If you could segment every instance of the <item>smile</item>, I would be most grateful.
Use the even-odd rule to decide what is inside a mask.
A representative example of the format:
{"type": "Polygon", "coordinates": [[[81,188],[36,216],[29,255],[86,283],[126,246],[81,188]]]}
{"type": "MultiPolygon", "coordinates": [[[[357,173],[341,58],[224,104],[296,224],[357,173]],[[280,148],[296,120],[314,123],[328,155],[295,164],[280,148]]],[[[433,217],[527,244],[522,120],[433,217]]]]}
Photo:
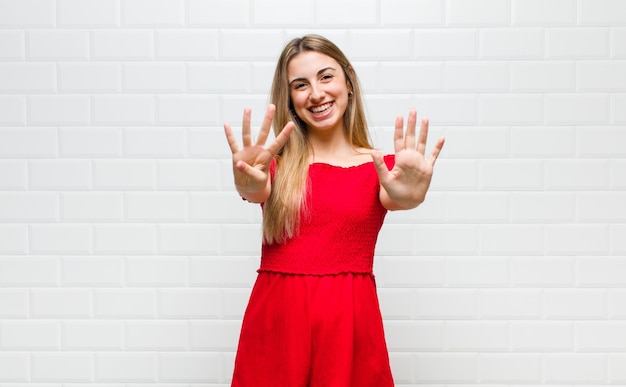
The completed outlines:
{"type": "Polygon", "coordinates": [[[333,102],[329,102],[322,105],[317,106],[309,108],[310,111],[317,114],[318,113],[322,113],[330,108],[333,104],[333,102]]]}

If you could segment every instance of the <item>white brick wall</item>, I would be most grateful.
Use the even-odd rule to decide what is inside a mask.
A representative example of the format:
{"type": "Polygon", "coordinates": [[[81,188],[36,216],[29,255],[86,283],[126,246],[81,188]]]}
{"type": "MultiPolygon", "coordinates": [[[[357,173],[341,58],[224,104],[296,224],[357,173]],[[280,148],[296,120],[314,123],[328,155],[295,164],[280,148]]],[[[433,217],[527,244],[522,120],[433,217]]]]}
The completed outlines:
{"type": "Polygon", "coordinates": [[[220,125],[226,121],[239,125],[242,108],[251,105],[256,126],[261,121],[276,58],[287,39],[310,32],[326,35],[344,49],[361,75],[373,138],[382,151],[391,152],[393,119],[413,107],[431,119],[433,137],[448,137],[426,202],[414,211],[389,214],[379,239],[375,269],[394,376],[398,385],[519,385],[626,385],[626,0],[307,0],[296,3],[284,0],[0,0],[0,387],[121,386],[228,386],[241,320],[255,275],[260,249],[260,209],[239,199],[233,188],[228,148],[220,125]]]}

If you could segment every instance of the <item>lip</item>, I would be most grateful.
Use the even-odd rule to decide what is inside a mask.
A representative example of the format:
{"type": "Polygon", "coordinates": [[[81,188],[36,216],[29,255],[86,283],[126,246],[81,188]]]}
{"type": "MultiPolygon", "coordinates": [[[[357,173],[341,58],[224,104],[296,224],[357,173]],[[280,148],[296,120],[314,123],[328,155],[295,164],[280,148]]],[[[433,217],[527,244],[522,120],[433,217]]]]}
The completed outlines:
{"type": "Polygon", "coordinates": [[[329,101],[331,102],[328,102],[310,107],[307,109],[314,119],[321,119],[325,118],[331,114],[333,112],[335,105],[334,101],[329,101]],[[316,107],[320,107],[325,105],[329,105],[326,109],[320,112],[314,112],[312,109],[316,107]]]}

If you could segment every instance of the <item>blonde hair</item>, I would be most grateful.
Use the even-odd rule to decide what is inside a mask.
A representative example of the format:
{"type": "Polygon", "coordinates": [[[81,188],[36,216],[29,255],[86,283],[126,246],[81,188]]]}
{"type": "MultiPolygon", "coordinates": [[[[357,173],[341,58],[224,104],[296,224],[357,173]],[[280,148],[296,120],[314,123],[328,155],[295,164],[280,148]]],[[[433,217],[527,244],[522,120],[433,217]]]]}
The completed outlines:
{"type": "Polygon", "coordinates": [[[278,135],[284,126],[290,121],[295,122],[295,127],[285,145],[276,158],[276,168],[270,196],[264,205],[263,230],[263,239],[265,243],[280,243],[297,235],[303,216],[307,216],[307,181],[309,160],[312,151],[309,145],[306,124],[296,115],[292,104],[288,79],[288,67],[290,60],[302,52],[314,51],[327,55],[335,60],[341,66],[351,93],[343,120],[346,136],[351,146],[371,149],[368,130],[359,83],[355,71],[346,56],[334,43],[319,35],[308,35],[291,40],[284,48],[277,63],[271,90],[271,102],[277,107],[273,123],[275,135],[278,135]]]}

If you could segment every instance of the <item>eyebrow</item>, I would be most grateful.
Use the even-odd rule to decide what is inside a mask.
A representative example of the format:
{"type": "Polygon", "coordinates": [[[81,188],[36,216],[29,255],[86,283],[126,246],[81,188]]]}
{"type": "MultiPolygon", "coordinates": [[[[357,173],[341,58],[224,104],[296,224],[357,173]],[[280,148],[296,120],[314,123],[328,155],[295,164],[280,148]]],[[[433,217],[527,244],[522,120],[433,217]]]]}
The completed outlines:
{"type": "MultiPolygon", "coordinates": [[[[319,70],[317,73],[318,76],[327,71],[328,70],[332,70],[336,71],[337,70],[333,67],[329,66],[319,70]]],[[[290,85],[297,81],[307,80],[305,79],[307,78],[301,77],[293,79],[289,83],[290,85]]]]}

